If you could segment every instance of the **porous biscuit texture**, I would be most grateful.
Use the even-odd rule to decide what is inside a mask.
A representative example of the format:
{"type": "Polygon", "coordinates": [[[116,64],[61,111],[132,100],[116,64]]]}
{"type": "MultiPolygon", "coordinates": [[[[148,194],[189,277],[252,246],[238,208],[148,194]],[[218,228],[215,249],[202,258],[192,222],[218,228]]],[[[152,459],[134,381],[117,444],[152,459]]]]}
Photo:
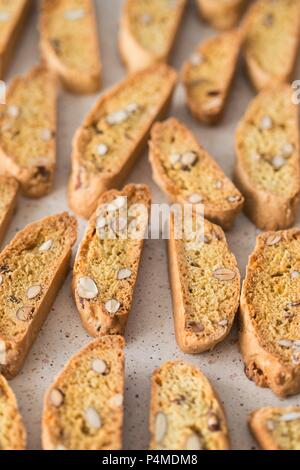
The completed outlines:
{"type": "Polygon", "coordinates": [[[17,182],[14,178],[4,176],[0,176],[0,243],[2,243],[4,237],[10,221],[16,206],[18,192],[19,186],[17,182]]]}
{"type": "Polygon", "coordinates": [[[215,28],[221,30],[225,30],[230,29],[235,26],[238,22],[244,10],[248,0],[197,0],[199,11],[202,17],[207,21],[215,28]]]}
{"type": "Polygon", "coordinates": [[[300,4],[298,0],[282,0],[278,1],[270,0],[259,0],[250,7],[249,12],[246,17],[242,28],[245,34],[244,53],[249,76],[254,86],[258,91],[273,85],[276,82],[287,82],[291,80],[293,75],[295,63],[297,57],[300,35],[300,4]]]}
{"type": "Polygon", "coordinates": [[[84,326],[92,336],[111,334],[124,334],[126,325],[131,308],[141,255],[149,216],[151,197],[148,187],[144,185],[131,185],[125,187],[122,191],[112,190],[103,194],[99,201],[98,207],[91,219],[77,254],[73,271],[73,280],[72,285],[74,298],[84,326]]]}
{"type": "Polygon", "coordinates": [[[229,250],[224,233],[221,228],[205,220],[193,221],[192,231],[187,230],[176,240],[176,228],[180,222],[175,213],[171,215],[170,236],[168,242],[170,279],[172,292],[175,329],[177,341],[181,349],[187,353],[197,354],[211,349],[226,337],[230,331],[239,304],[240,284],[240,277],[235,257],[229,250]]]}
{"type": "Polygon", "coordinates": [[[178,28],[182,19],[186,3],[186,0],[153,0],[150,2],[147,0],[127,0],[124,5],[123,12],[120,24],[119,37],[119,47],[122,59],[126,65],[129,72],[135,72],[146,68],[156,63],[167,61],[173,45],[178,28]]]}
{"type": "Polygon", "coordinates": [[[76,93],[95,93],[100,89],[101,83],[101,66],[99,45],[95,11],[94,6],[94,0],[43,0],[41,11],[40,28],[40,48],[43,59],[47,64],[60,78],[65,87],[69,90],[76,93]]]}
{"type": "Polygon", "coordinates": [[[183,361],[169,361],[154,371],[152,378],[150,418],[150,450],[229,450],[229,438],[225,415],[218,399],[207,378],[194,366],[183,361]]]}
{"type": "Polygon", "coordinates": [[[5,379],[1,374],[0,377],[0,450],[25,450],[26,446],[26,431],[18,407],[15,395],[5,379]]]}
{"type": "Polygon", "coordinates": [[[2,78],[5,74],[13,55],[15,47],[21,33],[28,13],[32,5],[32,0],[0,0],[0,19],[1,17],[0,26],[0,78],[2,78]]]}
{"type": "Polygon", "coordinates": [[[176,71],[163,64],[158,64],[148,69],[131,75],[102,96],[88,115],[74,137],[72,157],[72,172],[69,184],[69,205],[78,215],[89,218],[97,208],[98,200],[102,193],[110,189],[120,187],[145,145],[153,122],[163,116],[167,109],[176,83],[176,71]]]}
{"type": "Polygon", "coordinates": [[[243,204],[243,197],[234,185],[225,175],[218,165],[208,153],[196,140],[190,131],[174,117],[163,122],[155,124],[151,132],[150,150],[149,157],[152,168],[154,180],[167,195],[172,202],[183,204],[203,204],[205,217],[221,226],[226,230],[231,227],[243,204]]]}
{"type": "Polygon", "coordinates": [[[215,124],[222,115],[230,89],[236,68],[241,42],[241,33],[237,30],[233,30],[209,39],[200,44],[184,65],[183,70],[183,82],[186,90],[187,100],[187,105],[194,116],[201,121],[208,124],[215,124]]]}
{"type": "Polygon", "coordinates": [[[36,66],[25,75],[14,78],[8,89],[5,105],[0,105],[1,112],[0,119],[0,173],[10,175],[19,181],[23,194],[28,197],[39,198],[49,193],[52,188],[56,161],[56,104],[57,86],[56,79],[50,71],[43,66],[36,66]]]}
{"type": "Polygon", "coordinates": [[[91,343],[74,356],[70,360],[45,395],[42,425],[42,442],[44,450],[120,450],[122,445],[124,379],[124,339],[119,336],[105,336],[100,339],[91,343]]]}
{"type": "Polygon", "coordinates": [[[68,271],[72,247],[76,241],[77,233],[77,224],[75,218],[71,217],[66,213],[63,213],[47,217],[29,225],[19,232],[5,249],[0,253],[0,372],[8,378],[15,376],[19,371],[23,364],[27,354],[51,308],[53,302],[65,278],[68,271]]]}
{"type": "Polygon", "coordinates": [[[252,433],[263,450],[300,450],[300,407],[296,406],[290,406],[288,407],[267,407],[256,410],[252,412],[249,418],[249,427],[252,433]]]}
{"type": "Polygon", "coordinates": [[[292,102],[292,91],[290,85],[280,84],[259,93],[250,104],[238,127],[236,135],[236,155],[235,180],[237,185],[245,197],[245,211],[248,216],[260,229],[267,230],[286,229],[294,223],[297,208],[299,203],[300,181],[299,146],[299,123],[297,106],[292,102]]]}
{"type": "Polygon", "coordinates": [[[300,334],[299,313],[300,301],[299,297],[300,277],[299,251],[300,245],[300,229],[294,228],[285,231],[271,232],[266,232],[258,236],[254,251],[249,259],[246,276],[243,284],[240,309],[241,315],[240,340],[240,348],[244,358],[245,366],[245,371],[249,379],[254,380],[258,386],[269,387],[279,396],[283,397],[300,393],[300,334]]]}

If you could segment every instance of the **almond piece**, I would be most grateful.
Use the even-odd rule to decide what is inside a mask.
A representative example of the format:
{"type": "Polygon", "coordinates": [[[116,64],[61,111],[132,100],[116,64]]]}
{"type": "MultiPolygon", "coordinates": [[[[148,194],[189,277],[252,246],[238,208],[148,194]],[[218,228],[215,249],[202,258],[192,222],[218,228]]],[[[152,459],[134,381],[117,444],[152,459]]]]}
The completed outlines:
{"type": "Polygon", "coordinates": [[[32,307],[30,306],[24,306],[20,308],[19,308],[16,313],[16,318],[20,321],[24,322],[28,321],[32,319],[32,307]]]}
{"type": "Polygon", "coordinates": [[[281,241],[281,236],[278,234],[275,233],[271,235],[266,239],[266,244],[267,246],[271,246],[275,245],[281,241]]]}
{"type": "Polygon", "coordinates": [[[288,422],[296,420],[300,420],[300,412],[293,412],[282,415],[279,419],[279,420],[283,422],[288,422]]]}
{"type": "Polygon", "coordinates": [[[117,278],[118,280],[122,280],[130,278],[132,274],[131,270],[128,268],[123,268],[118,271],[117,278]]]}
{"type": "Polygon", "coordinates": [[[53,244],[53,240],[50,239],[46,241],[39,247],[39,251],[46,251],[50,250],[53,244]]]}
{"type": "Polygon", "coordinates": [[[55,388],[51,391],[50,396],[50,401],[53,406],[57,407],[57,408],[61,406],[64,401],[64,396],[62,392],[58,389],[55,388]]]}
{"type": "Polygon", "coordinates": [[[203,450],[203,444],[201,439],[200,436],[195,433],[193,433],[187,438],[186,443],[185,449],[188,450],[203,450]]]}
{"type": "Polygon", "coordinates": [[[220,281],[228,281],[233,280],[236,276],[236,272],[228,268],[219,268],[214,271],[213,276],[220,281]]]}
{"type": "Polygon", "coordinates": [[[102,424],[101,421],[101,419],[98,413],[94,408],[90,407],[85,410],[85,420],[87,424],[90,428],[96,429],[100,429],[102,424]]]}
{"type": "Polygon", "coordinates": [[[88,299],[89,300],[94,298],[97,297],[98,293],[98,289],[96,284],[91,277],[80,277],[77,283],[77,292],[80,297],[84,299],[88,299]]]}
{"type": "Polygon", "coordinates": [[[109,299],[109,300],[105,302],[105,309],[106,309],[108,313],[113,314],[117,313],[120,308],[121,305],[119,301],[115,299],[109,299]]]}
{"type": "Polygon", "coordinates": [[[113,396],[112,396],[110,400],[109,399],[109,404],[112,406],[117,407],[121,407],[123,404],[123,395],[121,394],[117,394],[113,396]]]}
{"type": "Polygon", "coordinates": [[[108,151],[108,147],[107,145],[102,143],[102,144],[97,145],[97,154],[101,156],[105,156],[106,155],[108,151]]]}
{"type": "Polygon", "coordinates": [[[84,17],[85,16],[85,12],[84,9],[78,8],[79,9],[74,9],[66,10],[64,13],[64,18],[71,21],[75,21],[80,19],[84,17]]]}
{"type": "Polygon", "coordinates": [[[95,359],[92,363],[92,370],[97,373],[102,375],[106,372],[107,368],[106,362],[101,359],[95,359]]]}
{"type": "Polygon", "coordinates": [[[168,424],[166,415],[162,412],[158,412],[155,418],[155,439],[157,443],[161,443],[166,435],[167,431],[168,424]]]}
{"type": "Polygon", "coordinates": [[[40,285],[36,285],[28,288],[27,293],[27,298],[30,300],[35,298],[40,294],[41,290],[41,286],[40,285]]]}

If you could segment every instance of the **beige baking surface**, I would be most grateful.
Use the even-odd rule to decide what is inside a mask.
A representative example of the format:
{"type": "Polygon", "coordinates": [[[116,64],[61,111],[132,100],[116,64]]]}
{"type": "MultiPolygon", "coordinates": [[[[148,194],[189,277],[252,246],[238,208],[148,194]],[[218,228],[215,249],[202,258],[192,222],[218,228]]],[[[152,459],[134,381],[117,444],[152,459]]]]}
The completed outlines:
{"type": "MultiPolygon", "coordinates": [[[[149,381],[152,370],[166,360],[181,358],[192,362],[201,368],[213,383],[224,403],[227,413],[233,449],[250,449],[256,447],[246,427],[247,414],[254,408],[267,405],[300,404],[300,397],[281,402],[268,390],[258,388],[245,377],[243,365],[236,341],[236,331],[213,351],[199,356],[189,356],[181,353],[176,344],[173,330],[172,311],[166,261],[165,241],[153,240],[146,243],[133,307],[127,329],[126,368],[126,387],[124,441],[124,449],[146,449],[149,441],[148,428],[149,381]]],[[[28,449],[40,449],[40,425],[44,392],[69,357],[88,342],[89,338],[83,329],[71,296],[69,276],[54,305],[51,312],[28,357],[21,373],[11,384],[17,396],[28,431],[28,449]]],[[[35,201],[22,199],[6,239],[7,243],[17,231],[38,218],[67,209],[66,187],[70,166],[69,160],[73,133],[97,97],[76,96],[61,92],[59,104],[58,167],[54,192],[46,198],[35,201]]],[[[234,86],[223,121],[217,128],[208,128],[200,125],[190,117],[184,105],[184,94],[180,84],[175,96],[172,114],[185,122],[195,133],[199,139],[215,157],[227,174],[231,175],[234,158],[234,131],[237,123],[253,93],[241,69],[234,86]]],[[[117,26],[121,0],[96,0],[100,33],[105,87],[112,85],[124,76],[125,72],[120,63],[117,48],[117,26]]],[[[172,63],[178,69],[199,41],[214,32],[200,21],[192,1],[191,1],[177,41],[172,63]]],[[[247,259],[254,245],[256,228],[241,214],[234,229],[228,235],[229,244],[236,256],[243,276],[247,259]]],[[[22,73],[38,61],[37,17],[34,13],[27,27],[10,72],[10,77],[18,73],[22,73]]],[[[164,197],[152,181],[150,167],[145,152],[128,181],[148,183],[151,187],[155,203],[165,201],[164,197]]],[[[80,220],[80,239],[86,224],[80,220]]]]}

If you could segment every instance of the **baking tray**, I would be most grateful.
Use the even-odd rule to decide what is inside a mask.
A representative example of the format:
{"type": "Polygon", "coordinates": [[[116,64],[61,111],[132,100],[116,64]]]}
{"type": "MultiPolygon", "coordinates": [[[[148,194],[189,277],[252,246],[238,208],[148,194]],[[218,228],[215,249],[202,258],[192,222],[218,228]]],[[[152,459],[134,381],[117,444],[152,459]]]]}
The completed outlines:
{"type": "MultiPolygon", "coordinates": [[[[247,428],[247,417],[250,411],[257,407],[269,405],[300,404],[299,398],[280,400],[269,389],[260,389],[246,378],[242,359],[238,350],[236,326],[227,339],[210,352],[195,356],[186,355],[181,352],[175,342],[170,291],[167,269],[166,244],[165,240],[147,240],[145,246],[135,294],[135,298],[126,333],[126,391],[125,402],[124,449],[147,449],[149,440],[148,427],[148,416],[150,393],[150,379],[152,371],[166,361],[172,359],[184,359],[192,362],[204,372],[218,391],[226,410],[233,449],[256,449],[255,444],[247,428]]],[[[71,279],[69,275],[55,302],[47,319],[18,377],[10,381],[18,400],[28,433],[28,449],[41,449],[41,420],[44,392],[72,354],[88,343],[90,339],[82,326],[71,295],[71,279]]],[[[59,98],[58,141],[58,167],[55,180],[54,190],[49,196],[39,200],[20,199],[18,208],[5,241],[9,242],[16,232],[29,223],[47,215],[67,209],[66,190],[70,166],[71,141],[75,131],[98,96],[72,95],[62,91],[59,98]]],[[[254,93],[245,76],[241,65],[238,72],[223,120],[217,127],[210,128],[201,125],[190,116],[184,104],[184,93],[182,85],[178,84],[170,114],[175,116],[187,124],[201,142],[215,158],[227,174],[231,177],[234,161],[234,134],[237,123],[254,93]]],[[[117,31],[122,1],[96,0],[103,66],[104,90],[125,76],[125,71],[120,62],[117,46],[117,31]]],[[[174,49],[172,64],[178,70],[199,42],[216,33],[199,19],[194,1],[190,0],[174,49]]],[[[39,60],[37,22],[38,9],[35,1],[35,8],[26,27],[21,43],[14,58],[8,79],[19,73],[23,73],[39,60]]],[[[238,261],[242,276],[244,276],[247,259],[253,248],[258,231],[244,215],[240,215],[233,230],[227,233],[228,242],[238,261]]],[[[127,181],[149,184],[155,203],[166,202],[165,197],[152,180],[146,151],[142,156],[127,181]]],[[[79,219],[79,241],[86,226],[85,221],[79,219]]]]}

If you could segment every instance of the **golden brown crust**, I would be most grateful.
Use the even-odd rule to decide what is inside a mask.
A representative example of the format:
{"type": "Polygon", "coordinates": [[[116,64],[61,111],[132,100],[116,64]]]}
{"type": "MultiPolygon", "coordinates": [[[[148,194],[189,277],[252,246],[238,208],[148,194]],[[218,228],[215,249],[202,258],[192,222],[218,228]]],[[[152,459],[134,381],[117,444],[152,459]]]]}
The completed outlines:
{"type": "MultiPolygon", "coordinates": [[[[132,30],[132,26],[131,21],[139,21],[135,13],[136,6],[140,3],[140,0],[126,0],[123,9],[119,30],[119,48],[122,60],[130,73],[145,69],[156,63],[165,62],[168,60],[176,35],[178,29],[183,16],[184,11],[186,4],[186,0],[179,0],[175,11],[170,11],[168,18],[170,21],[170,17],[174,17],[173,22],[170,27],[164,48],[160,52],[160,53],[149,50],[142,45],[132,30]]],[[[146,11],[141,12],[142,16],[151,19],[150,14],[146,11]]],[[[165,22],[163,22],[161,26],[156,26],[166,29],[165,22]]],[[[155,17],[151,22],[151,23],[155,22],[155,17]]],[[[140,5],[138,5],[138,10],[140,10],[140,5]]],[[[151,12],[153,7],[151,6],[151,12]]]]}
{"type": "MultiPolygon", "coordinates": [[[[175,118],[170,118],[164,122],[155,124],[151,130],[151,134],[149,158],[152,168],[154,180],[170,199],[173,203],[188,204],[192,189],[192,182],[197,194],[201,196],[206,218],[219,225],[224,229],[229,230],[233,223],[235,218],[241,210],[243,205],[243,198],[241,194],[229,179],[225,175],[217,164],[204,148],[197,142],[189,130],[175,118]],[[185,148],[183,152],[188,152],[193,151],[199,158],[192,168],[198,173],[191,171],[187,173],[189,180],[183,188],[174,179],[177,173],[176,165],[173,176],[169,176],[166,170],[166,165],[167,161],[173,152],[178,153],[176,145],[182,147],[184,143],[185,148]],[[199,188],[200,180],[199,175],[206,175],[209,179],[210,183],[199,188]],[[212,194],[216,194],[215,183],[221,184],[221,187],[217,190],[218,196],[216,200],[210,200],[212,194]],[[161,143],[167,144],[169,148],[164,152],[161,151],[161,143]],[[166,140],[170,133],[174,138],[175,144],[166,140]]],[[[182,172],[178,170],[178,176],[185,170],[181,168],[182,172]]]]}
{"type": "Polygon", "coordinates": [[[57,81],[53,74],[43,65],[34,66],[25,76],[17,76],[12,80],[7,93],[6,105],[0,105],[4,112],[0,120],[1,143],[0,148],[0,173],[12,176],[18,180],[24,195],[31,198],[39,198],[49,193],[52,189],[54,174],[56,166],[56,109],[57,81]],[[40,121],[36,119],[32,127],[32,117],[25,113],[26,118],[22,118],[23,108],[27,107],[29,100],[32,107],[35,80],[39,81],[43,80],[43,90],[38,90],[37,100],[41,93],[48,98],[41,104],[45,106],[45,111],[40,114],[40,121]],[[31,134],[32,152],[37,148],[42,139],[40,135],[36,135],[37,129],[40,133],[45,122],[49,128],[44,129],[52,133],[48,141],[43,143],[43,148],[47,155],[28,155],[28,135],[31,134]],[[24,162],[24,156],[20,151],[16,152],[14,146],[24,146],[24,153],[28,158],[24,162]],[[23,101],[28,93],[27,101],[23,101]],[[19,91],[24,88],[24,93],[19,91]],[[27,123],[26,119],[31,120],[27,123]]]}
{"type": "MultiPolygon", "coordinates": [[[[40,18],[40,47],[43,60],[47,63],[48,67],[59,76],[64,86],[73,93],[94,93],[100,90],[101,84],[101,68],[100,53],[96,20],[96,15],[93,0],[82,0],[79,2],[60,0],[43,0],[40,18]],[[72,40],[66,45],[69,47],[75,46],[75,39],[78,39],[77,44],[78,48],[83,44],[90,49],[90,57],[92,65],[88,69],[84,59],[82,60],[79,67],[70,64],[63,60],[59,55],[61,38],[52,37],[58,31],[56,22],[61,20],[61,16],[66,14],[68,11],[75,16],[82,10],[86,18],[76,18],[74,17],[66,21],[74,23],[74,28],[72,40]],[[89,25],[85,32],[85,36],[80,36],[81,29],[76,25],[78,21],[88,21],[89,25]],[[49,26],[54,23],[53,31],[49,26]],[[82,66],[85,62],[85,68],[82,66]]],[[[71,37],[65,36],[64,40],[68,42],[71,37]]],[[[72,51],[73,56],[76,52],[72,51]]],[[[64,28],[63,22],[61,27],[64,28]]]]}
{"type": "Polygon", "coordinates": [[[203,373],[193,365],[183,361],[169,361],[153,372],[152,379],[150,413],[150,450],[228,450],[230,446],[229,435],[223,408],[216,393],[203,373]]]}
{"type": "Polygon", "coordinates": [[[66,212],[52,216],[47,217],[29,225],[19,232],[5,249],[0,253],[0,267],[1,279],[0,294],[2,298],[1,304],[0,341],[0,371],[6,377],[11,378],[17,375],[50,310],[52,304],[68,272],[72,249],[77,237],[77,223],[75,218],[69,216],[66,212]],[[47,270],[43,268],[46,258],[47,270]],[[37,284],[44,281],[45,285],[37,284]],[[52,252],[56,254],[54,260],[52,252]],[[40,264],[41,269],[36,271],[40,264]],[[44,246],[45,242],[49,246],[44,246]]]}
{"type": "Polygon", "coordinates": [[[225,338],[230,332],[239,303],[240,291],[240,276],[234,255],[229,250],[224,233],[221,228],[204,220],[204,241],[193,248],[196,253],[186,247],[190,244],[183,240],[176,240],[174,236],[174,213],[170,219],[170,237],[168,241],[169,265],[169,274],[172,293],[175,330],[177,342],[184,353],[197,354],[211,349],[225,338]],[[207,298],[201,308],[198,304],[199,299],[196,295],[193,299],[192,292],[198,289],[197,285],[203,278],[201,294],[202,299],[207,298]],[[214,273],[222,267],[226,269],[225,279],[215,277],[214,273]],[[217,260],[212,255],[210,245],[215,244],[214,251],[218,250],[217,260]],[[220,293],[221,301],[216,310],[216,302],[219,298],[218,294],[213,294],[217,289],[220,293]],[[224,298],[221,294],[224,290],[225,286],[230,288],[224,298]],[[198,272],[194,259],[200,263],[198,272]],[[210,302],[209,298],[213,295],[214,300],[210,302]],[[198,249],[202,255],[196,255],[198,249]],[[201,253],[208,250],[206,256],[201,253]],[[205,278],[210,270],[209,278],[205,278]]]}
{"type": "Polygon", "coordinates": [[[69,205],[76,214],[88,219],[96,209],[99,197],[107,190],[120,187],[146,144],[151,127],[154,121],[163,117],[169,105],[176,82],[176,71],[163,64],[158,64],[146,70],[133,74],[118,84],[101,97],[85,119],[82,125],[76,133],[73,141],[72,164],[72,171],[69,182],[69,205]],[[124,143],[125,151],[122,147],[118,151],[118,157],[114,166],[111,170],[107,171],[105,167],[100,170],[89,167],[84,154],[88,149],[91,139],[90,135],[94,132],[93,128],[98,125],[103,127],[102,137],[111,139],[112,148],[115,144],[114,134],[119,131],[107,126],[107,119],[112,110],[117,113],[118,109],[110,109],[111,99],[116,99],[129,89],[133,88],[139,94],[139,84],[143,82],[145,76],[149,79],[152,75],[159,80],[161,87],[161,96],[155,108],[149,111],[148,106],[144,112],[143,96],[136,96],[137,103],[141,108],[141,113],[147,112],[147,119],[143,119],[142,126],[138,121],[138,134],[136,138],[130,140],[130,146],[126,140],[126,133],[120,137],[124,143]]]}
{"type": "Polygon", "coordinates": [[[296,61],[300,35],[300,7],[297,0],[285,0],[278,2],[271,0],[257,0],[250,8],[245,18],[243,25],[245,36],[244,52],[247,69],[249,77],[254,87],[258,90],[272,86],[277,82],[290,82],[292,78],[296,61]],[[293,8],[290,17],[292,23],[290,25],[283,27],[283,16],[289,7],[293,8]],[[269,65],[273,62],[278,64],[277,68],[272,70],[269,65]],[[280,52],[277,48],[285,45],[284,53],[280,52]],[[277,27],[277,34],[273,33],[277,27]]]}
{"type": "Polygon", "coordinates": [[[236,148],[235,181],[239,189],[245,197],[244,211],[260,230],[275,230],[289,228],[294,222],[299,201],[300,187],[299,141],[299,122],[297,106],[292,103],[291,94],[291,89],[289,85],[280,84],[260,93],[250,104],[238,127],[236,135],[236,148]],[[268,118],[272,119],[271,129],[259,130],[259,121],[268,118]],[[291,155],[284,155],[280,145],[281,140],[283,145],[292,145],[293,149],[291,155]],[[289,171],[289,177],[286,177],[283,190],[279,193],[279,186],[283,184],[282,176],[284,171],[289,171]],[[277,168],[273,165],[279,157],[280,165],[282,159],[282,166],[277,168]],[[266,174],[265,182],[261,177],[258,181],[259,174],[266,174]],[[249,173],[249,165],[253,166],[252,174],[249,173]],[[253,137],[251,142],[249,128],[253,137]],[[266,186],[268,180],[270,189],[266,186]],[[286,137],[286,143],[282,136],[286,137]]]}
{"type": "MultiPolygon", "coordinates": [[[[118,238],[106,241],[98,236],[97,221],[108,216],[107,212],[102,213],[105,204],[110,204],[118,198],[123,197],[127,198],[128,215],[130,213],[129,208],[135,204],[142,204],[149,216],[151,196],[148,186],[129,184],[121,191],[111,190],[103,194],[98,202],[98,208],[91,218],[87,229],[76,256],[73,272],[72,289],[77,308],[80,314],[83,325],[91,336],[100,336],[110,334],[124,334],[132,302],[144,240],[143,239],[131,240],[127,239],[128,233],[126,239],[118,238]],[[78,289],[79,281],[87,278],[93,282],[97,289],[92,298],[84,298],[79,295],[78,289]],[[114,314],[108,312],[104,305],[112,298],[120,303],[118,311],[114,314]],[[131,272],[120,278],[118,277],[119,271],[124,269],[131,272]],[[97,253],[97,264],[93,253],[97,253]],[[118,255],[114,256],[117,250],[118,255]]],[[[147,219],[143,222],[145,230],[147,225],[147,219]]],[[[126,212],[123,217],[128,217],[126,212]]],[[[133,222],[128,219],[128,224],[133,222]]]]}
{"type": "Polygon", "coordinates": [[[0,176],[0,244],[2,243],[10,221],[16,206],[19,186],[16,180],[12,178],[4,176],[0,176]]]}
{"type": "Polygon", "coordinates": [[[26,432],[24,424],[18,408],[17,400],[12,390],[9,386],[5,378],[0,374],[0,450],[26,450],[26,432]]]}
{"type": "Polygon", "coordinates": [[[122,446],[124,375],[124,350],[125,343],[123,338],[119,336],[105,336],[91,343],[72,357],[58,376],[45,395],[42,423],[42,444],[44,450],[120,450],[122,446]],[[60,399],[58,402],[52,399],[53,390],[60,399]],[[90,412],[91,417],[87,415],[87,408],[90,412]]]}
{"type": "Polygon", "coordinates": [[[285,427],[289,427],[288,423],[292,423],[293,419],[290,419],[297,416],[297,422],[300,423],[300,407],[296,406],[291,406],[287,407],[266,407],[255,410],[249,415],[248,423],[250,430],[260,446],[264,450],[299,450],[300,448],[299,434],[289,433],[289,429],[282,429],[282,436],[280,429],[276,430],[276,425],[280,424],[285,427]],[[288,418],[287,419],[284,426],[282,419],[288,418]],[[283,438],[282,443],[280,438],[283,438]]]}
{"type": "Polygon", "coordinates": [[[18,2],[19,4],[13,16],[9,21],[9,27],[5,33],[4,37],[0,37],[0,78],[3,78],[6,72],[13,55],[14,51],[20,35],[22,31],[28,14],[32,5],[32,0],[19,0],[18,2]]]}
{"type": "Polygon", "coordinates": [[[202,17],[207,21],[215,28],[221,30],[225,30],[230,29],[235,26],[238,22],[245,7],[247,3],[247,0],[197,0],[199,11],[202,17]]]}
{"type": "MultiPolygon", "coordinates": [[[[245,278],[242,289],[240,308],[240,332],[239,337],[240,347],[245,363],[245,372],[249,379],[254,381],[259,387],[269,387],[278,395],[283,397],[300,393],[300,361],[298,362],[298,353],[296,348],[293,353],[293,341],[295,345],[300,335],[295,318],[290,310],[298,306],[293,307],[295,301],[289,297],[293,296],[289,282],[285,271],[293,270],[287,275],[293,279],[295,266],[294,251],[290,251],[286,268],[287,251],[282,255],[279,250],[281,243],[285,243],[286,250],[292,242],[296,244],[299,237],[299,229],[291,229],[286,231],[272,232],[266,232],[258,237],[254,251],[250,257],[245,278]],[[282,296],[283,301],[282,312],[280,307],[276,307],[277,314],[282,317],[281,326],[274,330],[271,323],[265,324],[271,320],[264,320],[267,310],[282,296]],[[275,260],[275,267],[270,266],[270,273],[266,272],[266,264],[271,265],[269,259],[275,260]],[[285,284],[285,293],[283,287],[277,287],[276,278],[285,284]],[[261,299],[258,306],[258,300],[253,297],[258,291],[261,299]],[[277,289],[281,289],[284,294],[276,294],[277,289]],[[285,300],[286,296],[290,301],[289,303],[285,300]],[[283,277],[278,277],[281,271],[283,277]],[[288,356],[283,352],[288,350],[288,356]],[[291,341],[285,337],[292,337],[291,341]],[[273,272],[276,267],[279,271],[273,272]],[[266,274],[267,278],[263,279],[266,274]],[[283,328],[287,328],[287,332],[283,328]]],[[[292,282],[297,282],[296,278],[292,282]]],[[[276,316],[272,322],[276,321],[276,316]]]]}
{"type": "Polygon", "coordinates": [[[186,61],[183,67],[183,81],[186,91],[187,101],[187,105],[194,117],[202,122],[209,124],[214,124],[221,118],[230,90],[236,68],[241,42],[241,34],[239,30],[233,30],[207,40],[200,44],[190,59],[186,61]],[[192,60],[196,61],[195,65],[192,60]],[[199,64],[197,63],[198,58],[199,64]]]}

